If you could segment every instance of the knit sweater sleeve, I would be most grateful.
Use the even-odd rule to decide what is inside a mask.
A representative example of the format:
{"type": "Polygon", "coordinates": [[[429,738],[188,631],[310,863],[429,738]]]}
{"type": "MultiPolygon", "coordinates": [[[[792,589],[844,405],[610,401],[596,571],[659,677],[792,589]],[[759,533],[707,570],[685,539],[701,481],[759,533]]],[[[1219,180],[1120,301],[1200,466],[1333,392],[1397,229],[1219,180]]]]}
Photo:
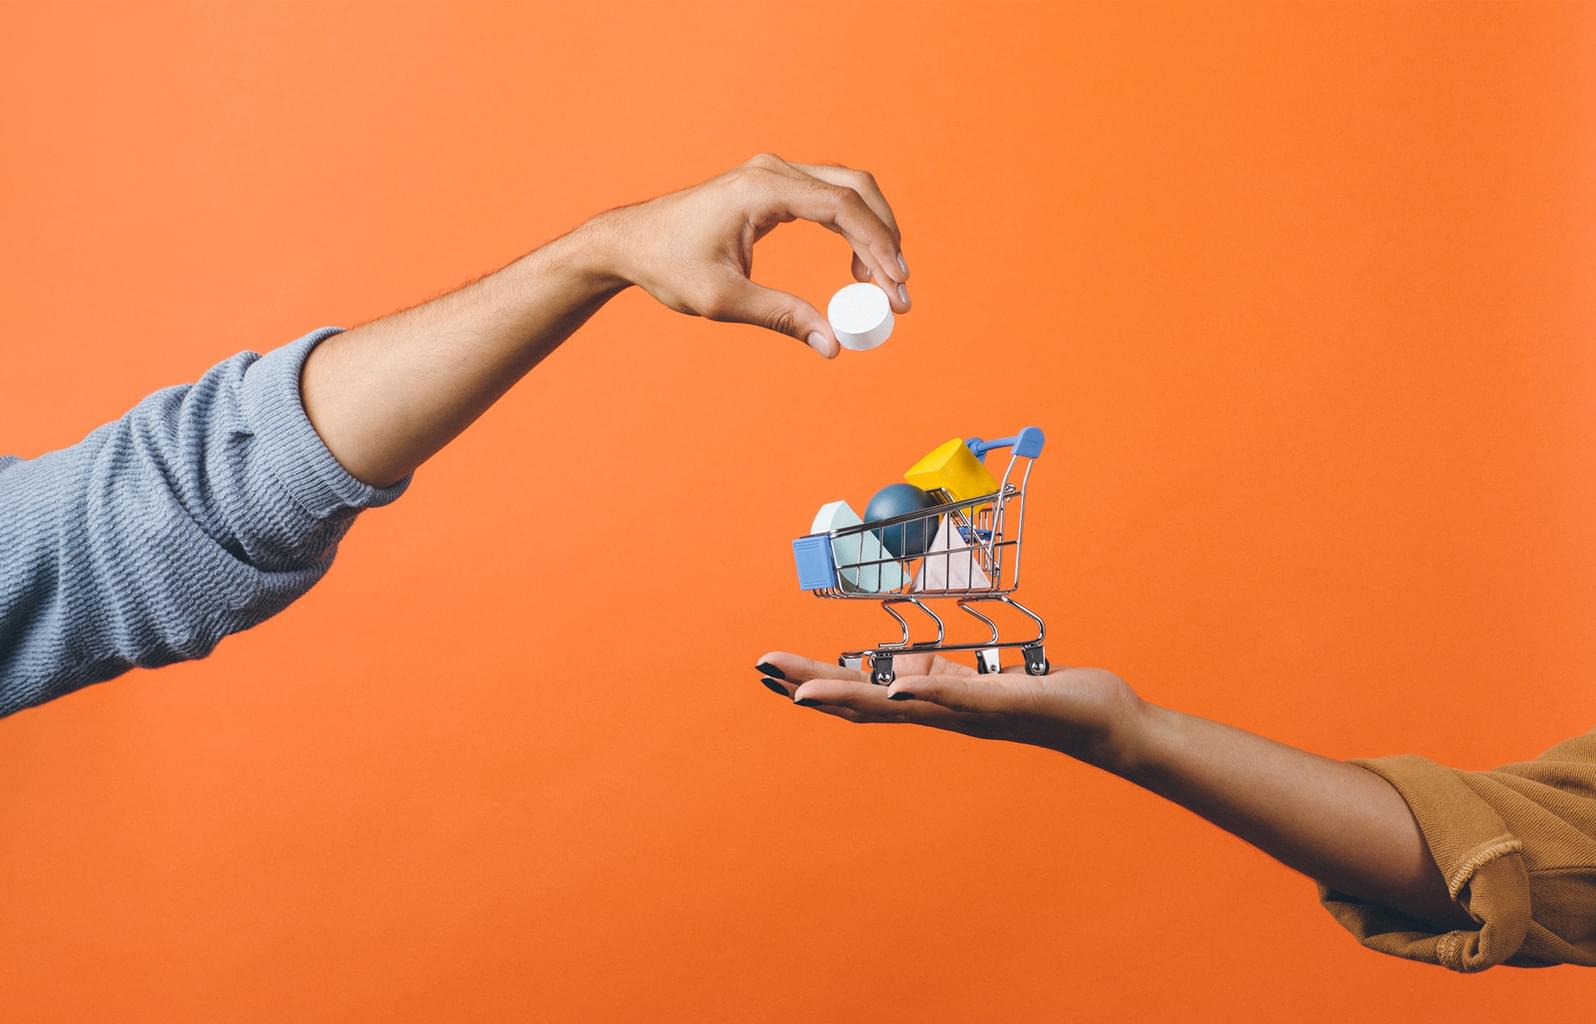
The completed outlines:
{"type": "Polygon", "coordinates": [[[1320,900],[1330,913],[1367,947],[1393,955],[1437,964],[1462,972],[1480,971],[1495,965],[1540,966],[1564,963],[1596,966],[1596,734],[1595,730],[1552,747],[1538,758],[1486,771],[1459,771],[1410,754],[1355,762],[1388,780],[1408,802],[1452,898],[1476,921],[1476,928],[1439,932],[1394,910],[1368,904],[1319,885],[1320,900]]]}
{"type": "Polygon", "coordinates": [[[119,419],[97,428],[78,444],[31,459],[0,458],[0,716],[138,668],[207,656],[222,637],[257,624],[291,603],[325,575],[340,540],[360,510],[390,503],[407,488],[410,477],[384,488],[371,487],[348,474],[324,445],[303,410],[298,379],[310,350],[339,329],[324,327],[266,355],[243,352],[212,367],[198,382],[156,391],[119,419]]]}

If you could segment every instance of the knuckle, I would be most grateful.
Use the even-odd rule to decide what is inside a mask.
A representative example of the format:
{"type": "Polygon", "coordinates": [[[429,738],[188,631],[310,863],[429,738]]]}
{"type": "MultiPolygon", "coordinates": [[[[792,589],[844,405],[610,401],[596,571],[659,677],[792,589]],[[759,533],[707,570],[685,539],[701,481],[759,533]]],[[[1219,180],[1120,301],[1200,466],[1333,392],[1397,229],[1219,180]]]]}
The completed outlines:
{"type": "Polygon", "coordinates": [[[763,319],[763,324],[771,330],[784,334],[794,334],[797,324],[797,318],[791,309],[782,308],[768,312],[763,319]]]}
{"type": "Polygon", "coordinates": [[[746,165],[734,171],[731,179],[733,186],[741,193],[746,196],[761,192],[768,188],[773,172],[767,168],[763,167],[746,165]]]}
{"type": "Polygon", "coordinates": [[[854,188],[842,187],[841,194],[838,199],[839,208],[858,221],[861,225],[867,227],[880,222],[873,210],[860,194],[854,188]]]}
{"type": "Polygon", "coordinates": [[[743,166],[750,168],[774,169],[786,163],[779,156],[772,152],[763,151],[748,159],[743,166]]]}
{"type": "Polygon", "coordinates": [[[846,202],[848,196],[856,196],[855,192],[850,188],[828,182],[816,182],[813,187],[824,202],[834,207],[839,207],[846,202]]]}

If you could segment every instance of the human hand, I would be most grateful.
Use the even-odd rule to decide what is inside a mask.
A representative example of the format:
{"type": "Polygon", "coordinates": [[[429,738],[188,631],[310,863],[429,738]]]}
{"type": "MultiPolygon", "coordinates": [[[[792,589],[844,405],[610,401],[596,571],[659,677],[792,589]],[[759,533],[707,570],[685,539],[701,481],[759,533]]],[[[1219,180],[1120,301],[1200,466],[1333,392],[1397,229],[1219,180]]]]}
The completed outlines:
{"type": "Polygon", "coordinates": [[[1223,724],[1144,702],[1119,677],[1100,669],[1062,668],[1038,678],[1017,667],[989,676],[927,652],[894,654],[895,682],[890,686],[871,685],[861,673],[785,652],[771,652],[756,664],[765,686],[803,706],[855,723],[915,723],[983,738],[1008,740],[1057,750],[1108,771],[1191,810],[1328,887],[1378,907],[1390,907],[1444,931],[1477,928],[1477,923],[1453,900],[1404,797],[1381,776],[1365,768],[1313,754],[1223,724]]]}
{"type": "Polygon", "coordinates": [[[582,227],[601,236],[613,272],[626,282],[639,285],[670,309],[719,321],[754,324],[794,337],[829,359],[841,349],[825,316],[803,298],[750,281],[753,245],[778,225],[792,220],[811,220],[843,236],[853,249],[852,272],[857,281],[873,280],[885,290],[895,314],[908,312],[907,267],[900,250],[900,233],[890,206],[870,173],[839,166],[793,163],[767,153],[699,185],[637,204],[605,212],[582,227]]]}
{"type": "Polygon", "coordinates": [[[1007,740],[1053,749],[1109,770],[1119,770],[1129,757],[1146,705],[1125,682],[1106,670],[1089,668],[1056,668],[1045,677],[1030,676],[1019,665],[990,676],[977,673],[974,668],[928,653],[895,654],[896,680],[889,686],[872,685],[862,673],[786,652],[770,652],[757,665],[767,687],[798,704],[854,723],[907,723],[925,725],[981,738],[1007,740]]]}

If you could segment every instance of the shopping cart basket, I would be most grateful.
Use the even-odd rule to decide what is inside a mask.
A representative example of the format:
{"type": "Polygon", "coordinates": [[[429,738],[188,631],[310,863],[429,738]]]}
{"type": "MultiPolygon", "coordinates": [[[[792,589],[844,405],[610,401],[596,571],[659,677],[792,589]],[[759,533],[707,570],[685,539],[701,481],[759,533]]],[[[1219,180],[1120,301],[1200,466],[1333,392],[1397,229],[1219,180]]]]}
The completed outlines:
{"type": "Polygon", "coordinates": [[[901,628],[901,639],[867,649],[842,652],[840,665],[863,670],[867,661],[871,681],[889,685],[895,677],[892,658],[899,653],[974,651],[979,672],[999,672],[1001,649],[1020,648],[1028,674],[1045,675],[1050,667],[1044,651],[1045,623],[1040,616],[1011,598],[1019,583],[1027,486],[1034,462],[1043,451],[1044,435],[1038,427],[1026,427],[1015,435],[990,441],[972,437],[963,443],[980,462],[993,449],[1011,448],[1009,461],[995,492],[957,499],[943,489],[930,492],[938,504],[903,515],[805,536],[793,541],[800,585],[822,598],[838,600],[877,600],[901,628]],[[991,631],[989,639],[978,643],[948,643],[944,619],[926,602],[947,599],[991,631]],[[1035,623],[1036,637],[1023,640],[1000,640],[998,624],[975,606],[984,604],[1005,604],[1035,623]],[[909,622],[899,611],[904,604],[916,608],[935,624],[935,640],[913,641],[909,622]],[[895,556],[892,552],[916,552],[912,557],[895,556]]]}

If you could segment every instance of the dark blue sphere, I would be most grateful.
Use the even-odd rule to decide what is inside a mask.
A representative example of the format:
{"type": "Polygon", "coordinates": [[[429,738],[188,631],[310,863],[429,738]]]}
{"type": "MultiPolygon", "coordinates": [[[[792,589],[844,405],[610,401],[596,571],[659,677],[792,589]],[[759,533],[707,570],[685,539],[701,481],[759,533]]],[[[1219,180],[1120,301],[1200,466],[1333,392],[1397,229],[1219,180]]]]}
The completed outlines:
{"type": "MultiPolygon", "coordinates": [[[[868,503],[864,518],[867,523],[890,519],[934,506],[938,502],[926,491],[909,483],[893,483],[879,490],[868,503]]],[[[922,555],[930,546],[934,538],[939,517],[932,516],[916,519],[871,531],[894,558],[913,558],[922,555]]]]}

